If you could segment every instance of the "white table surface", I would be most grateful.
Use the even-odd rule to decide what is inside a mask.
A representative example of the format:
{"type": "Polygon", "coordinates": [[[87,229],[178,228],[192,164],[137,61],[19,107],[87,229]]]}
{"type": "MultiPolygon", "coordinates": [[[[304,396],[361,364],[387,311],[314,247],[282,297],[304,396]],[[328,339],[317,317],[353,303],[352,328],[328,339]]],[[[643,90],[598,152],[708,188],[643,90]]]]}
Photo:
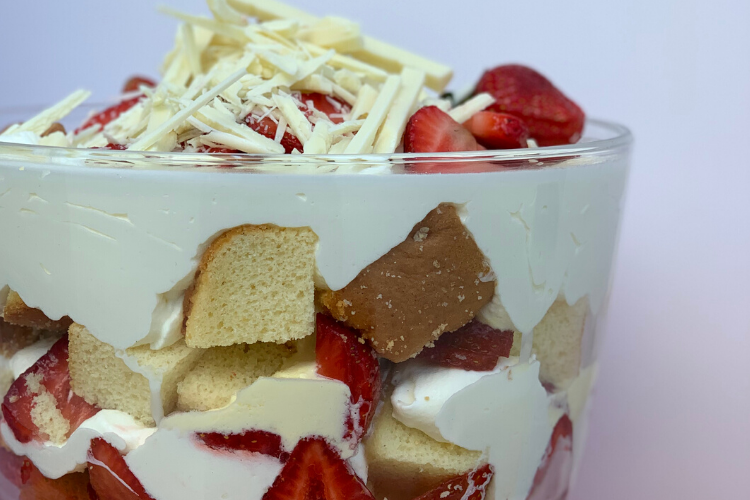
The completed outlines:
{"type": "MultiPolygon", "coordinates": [[[[358,2],[340,0],[296,1],[317,14],[335,13],[361,21],[367,32],[455,66],[458,86],[474,81],[485,67],[505,62],[523,62],[540,68],[593,116],[611,118],[631,126],[637,141],[596,399],[583,469],[570,500],[750,499],[750,152],[744,150],[750,143],[750,4],[742,0],[680,0],[623,2],[535,0],[523,2],[464,0],[460,3],[437,0],[358,2]]],[[[163,53],[170,47],[175,23],[152,13],[157,1],[106,2],[79,0],[75,2],[14,2],[3,6],[0,15],[0,107],[54,101],[81,85],[94,90],[100,100],[113,95],[131,72],[154,74],[163,53]]],[[[202,0],[164,1],[195,13],[205,11],[202,0]]]]}

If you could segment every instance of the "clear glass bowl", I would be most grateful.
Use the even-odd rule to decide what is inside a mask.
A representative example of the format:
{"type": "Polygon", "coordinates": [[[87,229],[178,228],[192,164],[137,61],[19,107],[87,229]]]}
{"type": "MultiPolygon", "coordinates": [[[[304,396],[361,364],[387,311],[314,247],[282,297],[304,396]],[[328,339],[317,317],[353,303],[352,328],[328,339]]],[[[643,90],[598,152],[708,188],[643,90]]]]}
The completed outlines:
{"type": "MultiPolygon", "coordinates": [[[[0,430],[0,499],[29,498],[85,498],[94,489],[100,499],[116,498],[124,484],[132,498],[271,498],[266,491],[293,476],[295,462],[314,459],[350,478],[362,498],[409,500],[432,491],[426,498],[460,498],[469,491],[492,491],[488,499],[563,499],[583,451],[589,395],[597,373],[597,359],[633,139],[625,127],[591,120],[580,144],[562,147],[449,154],[337,156],[176,154],[55,148],[0,143],[0,349],[0,384],[6,393],[0,430]],[[463,173],[413,175],[449,170],[463,173]]],[[[0,122],[15,120],[6,112],[0,122]]]]}

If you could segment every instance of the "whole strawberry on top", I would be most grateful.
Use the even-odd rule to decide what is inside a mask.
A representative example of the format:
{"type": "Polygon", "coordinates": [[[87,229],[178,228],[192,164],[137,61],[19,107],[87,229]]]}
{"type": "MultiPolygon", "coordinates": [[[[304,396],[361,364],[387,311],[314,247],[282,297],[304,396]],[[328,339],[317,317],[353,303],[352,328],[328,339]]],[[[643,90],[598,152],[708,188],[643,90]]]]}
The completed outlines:
{"type": "Polygon", "coordinates": [[[575,143],[580,139],[584,127],[585,115],[581,108],[566,96],[541,74],[526,66],[512,64],[497,67],[486,72],[479,81],[475,93],[490,93],[497,101],[486,110],[513,115],[522,119],[529,131],[532,138],[541,146],[550,146],[575,143]]]}

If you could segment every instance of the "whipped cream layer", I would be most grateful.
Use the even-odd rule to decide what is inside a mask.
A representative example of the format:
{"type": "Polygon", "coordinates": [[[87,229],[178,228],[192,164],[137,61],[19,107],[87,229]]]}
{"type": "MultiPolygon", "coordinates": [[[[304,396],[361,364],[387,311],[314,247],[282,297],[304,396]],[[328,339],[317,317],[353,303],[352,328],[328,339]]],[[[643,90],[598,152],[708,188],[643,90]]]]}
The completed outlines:
{"type": "Polygon", "coordinates": [[[453,396],[476,382],[485,376],[500,372],[510,366],[517,364],[519,358],[502,358],[497,367],[491,371],[471,371],[455,368],[450,368],[432,365],[420,360],[410,360],[395,366],[392,371],[392,381],[394,388],[391,398],[394,417],[405,425],[422,431],[437,441],[447,442],[438,429],[436,419],[447,401],[453,396]]]}
{"type": "Polygon", "coordinates": [[[128,414],[114,410],[101,410],[96,415],[85,421],[76,429],[65,443],[61,445],[31,441],[27,443],[20,443],[5,422],[0,423],[0,433],[5,443],[16,455],[28,457],[40,471],[44,475],[52,479],[57,479],[71,472],[83,470],[87,462],[91,441],[96,438],[102,438],[124,453],[137,449],[154,433],[155,429],[145,427],[128,414]]]}
{"type": "Polygon", "coordinates": [[[331,289],[341,289],[366,267],[404,239],[415,224],[442,201],[461,205],[463,221],[496,272],[498,297],[518,331],[530,332],[561,292],[571,305],[586,294],[595,314],[606,296],[626,173],[626,159],[598,163],[584,157],[541,169],[458,175],[279,175],[224,171],[219,173],[197,169],[177,172],[86,168],[71,159],[29,157],[27,161],[7,160],[0,165],[0,231],[4,235],[0,250],[0,290],[7,284],[31,307],[38,307],[53,320],[68,315],[102,341],[121,349],[146,342],[160,348],[178,339],[181,314],[181,294],[189,284],[205,246],[222,231],[243,224],[274,224],[287,227],[311,227],[319,237],[317,264],[320,275],[331,289]]]}
{"type": "Polygon", "coordinates": [[[263,377],[238,393],[233,402],[224,408],[212,411],[175,413],[162,420],[159,425],[160,429],[177,429],[184,432],[199,432],[239,433],[249,429],[267,431],[281,436],[283,445],[287,451],[291,452],[299,440],[309,436],[319,436],[325,438],[345,459],[354,455],[355,450],[351,443],[344,439],[347,418],[352,410],[350,403],[350,389],[343,383],[332,379],[272,378],[263,377]]]}
{"type": "Polygon", "coordinates": [[[20,350],[13,355],[9,361],[9,366],[12,371],[14,380],[18,378],[31,367],[43,356],[47,353],[50,349],[60,338],[55,336],[42,339],[32,345],[20,350]]]}
{"type": "Polygon", "coordinates": [[[192,437],[192,433],[186,433],[176,429],[160,429],[140,447],[125,457],[126,463],[150,495],[160,500],[183,500],[193,498],[219,498],[225,500],[260,500],[278,475],[283,467],[279,460],[259,453],[236,453],[216,451],[200,444],[192,437]]]}
{"type": "Polygon", "coordinates": [[[406,425],[421,430],[439,441],[450,442],[468,449],[485,452],[488,460],[498,472],[490,485],[493,499],[525,500],[550,439],[554,423],[550,414],[550,400],[539,380],[539,362],[534,359],[527,363],[517,364],[518,358],[502,359],[492,372],[473,372],[449,368],[427,366],[417,361],[408,361],[396,367],[393,373],[394,390],[391,399],[394,417],[406,425]]]}

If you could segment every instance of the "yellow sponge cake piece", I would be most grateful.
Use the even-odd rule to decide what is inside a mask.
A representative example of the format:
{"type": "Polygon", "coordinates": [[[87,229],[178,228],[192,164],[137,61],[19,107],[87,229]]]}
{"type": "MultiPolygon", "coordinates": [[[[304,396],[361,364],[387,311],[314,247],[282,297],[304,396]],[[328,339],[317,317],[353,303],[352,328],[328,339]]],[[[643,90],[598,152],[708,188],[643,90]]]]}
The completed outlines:
{"type": "Polygon", "coordinates": [[[258,343],[250,345],[246,344],[209,348],[196,365],[178,385],[178,410],[185,411],[195,410],[202,411],[221,408],[230,403],[233,396],[240,390],[250,385],[259,378],[271,376],[283,366],[286,360],[294,354],[296,349],[283,344],[265,343],[258,343]]]}
{"type": "Polygon", "coordinates": [[[419,430],[408,427],[393,418],[391,405],[386,397],[386,401],[376,417],[371,434],[365,441],[365,452],[369,470],[368,475],[368,482],[378,499],[399,500],[411,500],[435,487],[444,481],[473,469],[481,461],[481,452],[468,450],[452,444],[438,442],[419,430]]]}
{"type": "Polygon", "coordinates": [[[308,336],[314,332],[314,282],[317,236],[310,228],[285,228],[269,225],[246,225],[229,230],[217,238],[204,253],[193,284],[187,292],[184,301],[186,314],[185,333],[187,345],[191,347],[204,347],[227,346],[243,343],[269,342],[282,343],[308,336]]]}
{"type": "MultiPolygon", "coordinates": [[[[540,380],[545,383],[552,384],[559,388],[564,388],[579,375],[582,355],[582,344],[589,307],[588,300],[584,297],[571,307],[563,298],[555,301],[539,324],[533,329],[533,344],[532,351],[540,362],[540,380]]],[[[521,338],[521,332],[515,332],[514,343],[511,355],[516,355],[520,354],[521,338]]]]}
{"type": "Polygon", "coordinates": [[[69,366],[72,390],[90,403],[105,409],[114,409],[128,413],[146,425],[155,425],[156,421],[176,408],[177,402],[177,385],[195,365],[205,350],[188,348],[182,340],[162,350],[152,350],[147,346],[134,347],[117,354],[112,346],[98,340],[81,325],[73,324],[69,331],[69,366]]]}

